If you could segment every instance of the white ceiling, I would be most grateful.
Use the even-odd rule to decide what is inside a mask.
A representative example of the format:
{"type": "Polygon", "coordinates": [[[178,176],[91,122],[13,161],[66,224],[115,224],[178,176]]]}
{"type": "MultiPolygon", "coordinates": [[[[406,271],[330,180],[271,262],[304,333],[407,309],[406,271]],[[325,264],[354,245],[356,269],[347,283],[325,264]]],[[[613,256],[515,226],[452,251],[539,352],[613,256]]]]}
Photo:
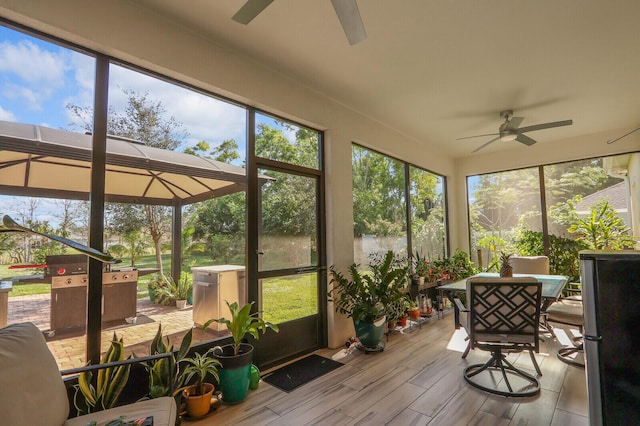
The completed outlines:
{"type": "MultiPolygon", "coordinates": [[[[506,108],[525,118],[522,127],[546,122],[573,119],[572,126],[537,131],[527,134],[553,150],[553,143],[561,139],[616,129],[633,129],[640,125],[640,49],[637,20],[640,16],[640,0],[628,0],[357,0],[368,38],[357,45],[349,45],[329,0],[276,0],[246,27],[230,19],[246,0],[131,0],[164,15],[205,37],[248,56],[357,111],[427,144],[438,144],[455,157],[467,156],[491,137],[455,140],[468,135],[495,133],[502,121],[498,113],[506,108]]],[[[526,150],[520,143],[497,141],[479,153],[511,148],[513,143],[526,150]]]]}

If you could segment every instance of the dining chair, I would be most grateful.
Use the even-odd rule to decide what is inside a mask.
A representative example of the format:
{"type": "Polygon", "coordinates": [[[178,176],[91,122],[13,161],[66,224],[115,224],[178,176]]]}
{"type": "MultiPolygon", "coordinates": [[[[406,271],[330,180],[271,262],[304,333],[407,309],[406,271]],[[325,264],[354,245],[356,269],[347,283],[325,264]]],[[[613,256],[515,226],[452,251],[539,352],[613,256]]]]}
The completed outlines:
{"type": "Polygon", "coordinates": [[[533,396],[540,392],[540,384],[538,379],[529,373],[513,365],[507,358],[507,354],[528,351],[537,375],[542,375],[533,353],[539,351],[539,331],[541,292],[542,284],[533,277],[509,278],[476,278],[467,280],[467,307],[457,297],[454,301],[462,314],[461,321],[469,336],[469,345],[463,356],[465,358],[470,349],[480,349],[491,353],[490,359],[482,364],[474,364],[466,367],[463,374],[466,381],[471,385],[484,391],[504,396],[517,397],[533,396]]]}
{"type": "Polygon", "coordinates": [[[581,292],[579,283],[575,283],[567,286],[561,299],[551,304],[543,314],[545,326],[555,335],[554,329],[547,325],[549,322],[578,327],[580,335],[573,339],[573,344],[562,347],[557,352],[557,357],[562,361],[566,363],[584,369],[583,340],[582,336],[584,324],[583,307],[581,292]]]}
{"type": "Polygon", "coordinates": [[[549,258],[546,256],[517,256],[515,255],[510,257],[510,264],[512,267],[514,274],[526,274],[549,275],[550,267],[549,258]]]}

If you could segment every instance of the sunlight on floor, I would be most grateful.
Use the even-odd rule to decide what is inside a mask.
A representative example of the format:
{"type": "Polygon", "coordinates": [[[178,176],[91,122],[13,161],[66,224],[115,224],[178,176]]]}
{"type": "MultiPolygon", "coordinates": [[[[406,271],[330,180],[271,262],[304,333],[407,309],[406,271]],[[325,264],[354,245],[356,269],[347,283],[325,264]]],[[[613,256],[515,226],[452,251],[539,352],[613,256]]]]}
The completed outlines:
{"type": "Polygon", "coordinates": [[[564,329],[560,328],[554,328],[553,331],[558,341],[564,346],[572,346],[573,344],[571,339],[567,334],[564,329]]]}
{"type": "Polygon", "coordinates": [[[351,354],[354,349],[355,351],[355,345],[352,345],[350,348],[342,349],[337,352],[331,356],[331,360],[332,359],[336,361],[340,361],[345,358],[346,358],[351,354]]]}
{"type": "Polygon", "coordinates": [[[459,352],[464,352],[468,344],[467,335],[466,331],[462,328],[455,330],[449,341],[447,345],[447,349],[459,352]]]}

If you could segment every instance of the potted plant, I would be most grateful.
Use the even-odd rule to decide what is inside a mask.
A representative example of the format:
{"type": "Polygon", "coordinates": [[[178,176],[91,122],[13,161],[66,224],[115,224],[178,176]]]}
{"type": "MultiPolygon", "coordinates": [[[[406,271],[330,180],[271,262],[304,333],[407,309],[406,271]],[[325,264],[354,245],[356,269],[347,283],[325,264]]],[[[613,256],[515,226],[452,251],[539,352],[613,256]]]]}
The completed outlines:
{"type": "Polygon", "coordinates": [[[400,308],[400,303],[392,303],[394,304],[387,305],[385,311],[385,316],[387,323],[387,330],[390,331],[395,329],[397,325],[397,321],[400,316],[399,310],[400,308]]]}
{"type": "Polygon", "coordinates": [[[191,345],[193,329],[189,329],[184,336],[177,352],[171,344],[168,337],[166,337],[166,344],[163,339],[162,332],[162,326],[159,325],[157,332],[150,345],[149,355],[167,354],[171,354],[166,358],[149,361],[146,366],[149,373],[149,395],[152,399],[164,396],[171,396],[175,398],[179,407],[179,397],[184,385],[185,376],[180,371],[180,364],[186,357],[191,345]]]}
{"type": "MultiPolygon", "coordinates": [[[[128,363],[111,367],[107,367],[97,373],[97,380],[93,381],[93,373],[90,371],[81,372],[78,377],[78,382],[75,386],[74,405],[80,415],[91,413],[115,407],[118,400],[128,380],[131,367],[128,363]]],[[[123,338],[118,339],[114,331],[110,346],[101,360],[101,364],[122,361],[131,357],[125,357],[123,338]]]]}
{"type": "Polygon", "coordinates": [[[360,271],[355,263],[349,267],[351,279],[346,277],[332,266],[330,270],[333,275],[331,281],[333,287],[330,291],[331,299],[334,303],[337,311],[353,319],[356,336],[365,347],[378,347],[384,331],[385,317],[395,302],[404,297],[404,293],[401,291],[406,283],[407,267],[402,265],[395,259],[393,251],[388,251],[383,257],[373,256],[370,261],[368,271],[360,271]]]}
{"type": "Polygon", "coordinates": [[[166,275],[162,275],[161,278],[163,285],[159,285],[155,292],[157,296],[161,298],[161,303],[175,302],[178,309],[182,309],[186,306],[187,300],[191,295],[193,287],[191,274],[182,271],[180,277],[177,282],[170,276],[166,275]]]}
{"type": "Polygon", "coordinates": [[[453,281],[458,281],[465,278],[469,277],[477,273],[478,271],[471,260],[469,254],[463,250],[457,249],[452,257],[452,269],[450,272],[450,279],[453,281]]]}
{"type": "Polygon", "coordinates": [[[407,294],[402,300],[401,309],[397,322],[398,326],[403,327],[407,326],[408,310],[410,306],[410,299],[407,294]]]}
{"type": "Polygon", "coordinates": [[[186,387],[183,391],[182,395],[186,405],[187,414],[193,418],[201,417],[205,415],[209,412],[211,405],[211,399],[214,389],[214,384],[204,381],[209,374],[219,382],[218,368],[222,364],[212,355],[215,348],[211,348],[204,354],[194,353],[194,357],[187,357],[182,360],[188,365],[182,370],[181,375],[184,383],[189,383],[195,378],[194,383],[186,387]]]}
{"type": "Polygon", "coordinates": [[[266,333],[267,329],[271,329],[278,333],[278,328],[275,324],[265,321],[259,316],[259,312],[251,312],[254,301],[240,308],[237,302],[230,303],[226,300],[231,316],[230,320],[226,318],[212,319],[204,324],[203,329],[205,329],[213,322],[224,323],[232,336],[234,344],[214,347],[214,355],[220,362],[222,366],[219,372],[219,383],[223,401],[227,403],[236,403],[245,399],[248,392],[250,381],[253,346],[244,342],[248,335],[252,335],[255,339],[259,339],[260,332],[266,333]]]}
{"type": "Polygon", "coordinates": [[[158,290],[163,287],[166,287],[166,283],[160,274],[153,274],[150,279],[147,285],[149,298],[151,302],[156,303],[161,303],[160,297],[158,293],[158,290]]]}
{"type": "Polygon", "coordinates": [[[420,318],[420,311],[418,307],[418,305],[416,301],[412,299],[408,299],[408,303],[409,305],[407,309],[407,313],[408,313],[410,319],[415,320],[421,319],[420,318]]]}
{"type": "Polygon", "coordinates": [[[414,265],[415,275],[417,276],[419,285],[423,285],[425,281],[426,277],[429,277],[430,267],[428,260],[427,262],[426,256],[421,256],[420,251],[416,251],[414,259],[414,265]]]}

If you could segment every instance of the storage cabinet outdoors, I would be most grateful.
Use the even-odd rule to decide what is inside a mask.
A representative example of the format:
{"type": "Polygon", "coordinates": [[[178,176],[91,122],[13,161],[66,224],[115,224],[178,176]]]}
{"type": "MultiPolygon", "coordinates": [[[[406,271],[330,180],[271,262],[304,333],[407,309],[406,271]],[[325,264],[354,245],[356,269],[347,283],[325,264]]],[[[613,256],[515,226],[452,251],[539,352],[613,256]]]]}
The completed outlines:
{"type": "MultiPolygon", "coordinates": [[[[230,303],[237,302],[241,306],[246,304],[245,271],[244,266],[234,265],[213,265],[215,266],[192,267],[193,281],[193,320],[196,325],[202,326],[209,320],[230,316],[225,301],[230,303]]],[[[218,331],[226,330],[226,325],[213,322],[207,328],[218,331]]]]}

